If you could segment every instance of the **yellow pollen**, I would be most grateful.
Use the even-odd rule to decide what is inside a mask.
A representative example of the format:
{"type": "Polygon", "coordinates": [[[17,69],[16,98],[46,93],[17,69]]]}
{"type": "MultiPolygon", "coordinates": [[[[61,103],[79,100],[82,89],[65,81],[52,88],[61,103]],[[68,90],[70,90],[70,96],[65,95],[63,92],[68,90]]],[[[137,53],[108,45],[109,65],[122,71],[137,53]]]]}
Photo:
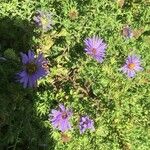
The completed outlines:
{"type": "Polygon", "coordinates": [[[46,25],[48,21],[46,18],[41,18],[42,25],[46,25]]]}
{"type": "Polygon", "coordinates": [[[128,63],[128,68],[132,70],[134,69],[135,65],[134,63],[130,63],[129,65],[128,63]]]}
{"type": "Polygon", "coordinates": [[[26,69],[28,73],[29,75],[30,73],[30,75],[35,73],[37,69],[37,67],[35,63],[31,62],[31,63],[26,64],[26,69]]]}
{"type": "Polygon", "coordinates": [[[92,48],[92,51],[93,55],[96,55],[96,49],[94,48],[92,48]]]}
{"type": "Polygon", "coordinates": [[[62,115],[62,119],[66,119],[68,116],[66,112],[63,112],[62,115]]]}

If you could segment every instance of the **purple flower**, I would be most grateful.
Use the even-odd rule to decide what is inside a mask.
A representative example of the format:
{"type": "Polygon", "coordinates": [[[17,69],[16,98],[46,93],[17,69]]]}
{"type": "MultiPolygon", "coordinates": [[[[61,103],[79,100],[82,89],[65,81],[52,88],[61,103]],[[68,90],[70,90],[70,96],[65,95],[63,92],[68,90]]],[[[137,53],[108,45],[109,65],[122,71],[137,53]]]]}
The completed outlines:
{"type": "Polygon", "coordinates": [[[90,55],[99,62],[102,63],[105,56],[105,50],[107,46],[106,45],[101,38],[100,38],[96,36],[93,36],[95,37],[85,39],[84,44],[85,42],[85,49],[83,49],[87,52],[86,53],[90,55]]]}
{"type": "Polygon", "coordinates": [[[143,70],[144,69],[140,66],[141,62],[140,64],[140,59],[135,55],[130,55],[132,56],[128,56],[128,58],[127,58],[125,63],[124,66],[119,70],[123,71],[124,74],[128,74],[126,75],[131,78],[135,76],[136,72],[141,71],[139,70],[143,70]]]}
{"type": "Polygon", "coordinates": [[[29,87],[36,87],[37,81],[39,79],[42,77],[46,76],[48,72],[48,69],[47,62],[44,58],[42,53],[39,54],[37,58],[35,58],[34,51],[33,53],[30,49],[28,52],[28,54],[21,53],[22,60],[23,66],[23,70],[19,73],[17,75],[18,80],[21,84],[22,83],[24,88],[29,87]]]}
{"type": "Polygon", "coordinates": [[[47,32],[50,28],[51,29],[53,24],[54,24],[52,20],[52,15],[49,13],[42,11],[37,11],[35,14],[35,16],[33,18],[34,23],[39,27],[42,27],[43,31],[47,32]]]}
{"type": "Polygon", "coordinates": [[[131,29],[127,24],[125,27],[123,27],[122,33],[124,37],[128,39],[128,38],[132,38],[133,37],[133,33],[131,29]]]}
{"type": "Polygon", "coordinates": [[[60,103],[59,108],[58,110],[54,110],[54,109],[52,110],[50,115],[49,116],[50,118],[49,119],[53,126],[53,127],[58,129],[63,132],[67,131],[67,130],[71,129],[71,126],[69,120],[71,118],[72,114],[71,110],[66,108],[65,107],[65,106],[61,104],[60,103]]]}
{"type": "Polygon", "coordinates": [[[82,116],[80,119],[79,125],[80,133],[80,134],[84,133],[86,129],[90,129],[94,130],[94,124],[93,120],[92,120],[87,116],[82,116]]]}

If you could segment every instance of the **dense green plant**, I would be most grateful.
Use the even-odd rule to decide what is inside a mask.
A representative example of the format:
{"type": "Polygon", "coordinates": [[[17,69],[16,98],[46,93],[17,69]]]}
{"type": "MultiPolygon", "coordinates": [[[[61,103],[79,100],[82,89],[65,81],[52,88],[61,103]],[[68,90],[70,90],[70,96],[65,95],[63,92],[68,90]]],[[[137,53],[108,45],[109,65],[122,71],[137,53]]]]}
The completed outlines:
{"type": "Polygon", "coordinates": [[[122,8],[118,6],[116,1],[112,0],[21,0],[1,0],[0,5],[0,55],[7,60],[0,60],[0,149],[29,150],[45,149],[50,150],[54,149],[57,150],[107,150],[111,149],[116,150],[149,150],[150,148],[150,91],[150,55],[149,50],[150,38],[149,25],[150,11],[147,6],[150,2],[143,0],[126,0],[122,8]],[[39,81],[39,86],[34,89],[24,89],[20,84],[16,82],[15,74],[21,69],[20,52],[26,52],[32,48],[37,52],[42,51],[49,61],[50,70],[50,74],[46,77],[39,81]],[[65,144],[62,133],[52,127],[48,119],[48,115],[51,109],[56,108],[60,102],[72,108],[73,112],[73,116],[72,121],[73,129],[66,133],[69,139],[65,144]],[[102,65],[84,53],[84,38],[97,35],[104,39],[108,46],[106,52],[106,57],[102,65]],[[141,56],[143,71],[138,73],[135,78],[129,79],[118,70],[123,65],[124,61],[129,54],[137,54],[141,56]],[[46,33],[44,33],[34,25],[32,18],[34,14],[38,9],[52,13],[54,22],[53,29],[46,33]],[[78,121],[81,114],[88,114],[95,122],[95,132],[86,132],[81,135],[78,128],[78,121]],[[136,32],[136,36],[127,40],[122,36],[121,31],[126,23],[136,32]]]}

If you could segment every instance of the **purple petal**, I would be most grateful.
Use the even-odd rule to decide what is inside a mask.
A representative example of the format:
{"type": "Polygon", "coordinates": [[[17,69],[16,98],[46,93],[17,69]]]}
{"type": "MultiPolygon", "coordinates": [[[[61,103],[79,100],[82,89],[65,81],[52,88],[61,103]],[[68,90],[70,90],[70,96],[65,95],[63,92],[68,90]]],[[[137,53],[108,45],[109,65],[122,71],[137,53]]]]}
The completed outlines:
{"type": "Polygon", "coordinates": [[[103,40],[96,36],[91,37],[93,38],[88,38],[84,40],[85,47],[84,51],[85,49],[86,53],[90,55],[99,62],[102,63],[103,61],[104,56],[105,58],[105,53],[106,45],[103,41],[103,40]],[[95,49],[95,50],[93,53],[93,49],[95,49]]]}

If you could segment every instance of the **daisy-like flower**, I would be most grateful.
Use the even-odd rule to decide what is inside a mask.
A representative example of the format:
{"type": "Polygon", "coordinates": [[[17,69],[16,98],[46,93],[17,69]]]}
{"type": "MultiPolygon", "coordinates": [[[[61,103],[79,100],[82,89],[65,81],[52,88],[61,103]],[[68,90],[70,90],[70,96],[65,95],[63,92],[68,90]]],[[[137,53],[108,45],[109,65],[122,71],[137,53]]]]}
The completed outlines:
{"type": "Polygon", "coordinates": [[[87,116],[82,116],[80,119],[79,124],[80,134],[84,133],[87,129],[96,130],[94,128],[94,124],[93,120],[92,120],[87,116]]]}
{"type": "Polygon", "coordinates": [[[141,65],[140,60],[140,58],[135,55],[130,55],[132,56],[128,56],[128,59],[127,57],[126,61],[124,65],[120,70],[125,74],[127,74],[127,76],[131,78],[135,76],[137,74],[135,73],[141,70],[143,70],[143,68],[139,65],[141,65]]]}
{"type": "Polygon", "coordinates": [[[41,27],[43,30],[44,31],[46,32],[51,29],[53,24],[54,24],[52,19],[52,15],[49,13],[42,11],[37,11],[35,14],[35,16],[33,18],[34,23],[39,27],[41,27]]]}
{"type": "Polygon", "coordinates": [[[90,55],[99,62],[102,63],[105,56],[105,50],[107,46],[106,45],[101,38],[100,38],[96,36],[91,37],[93,38],[89,38],[85,39],[84,43],[85,45],[85,49],[83,49],[87,52],[86,53],[90,55]]]}
{"type": "Polygon", "coordinates": [[[65,108],[65,106],[61,104],[60,103],[59,108],[58,110],[53,109],[51,112],[51,114],[49,114],[49,120],[52,124],[53,127],[60,130],[60,131],[64,132],[69,130],[70,128],[71,130],[71,125],[69,121],[70,117],[71,119],[72,114],[71,110],[67,108],[65,108]]]}
{"type": "Polygon", "coordinates": [[[31,49],[30,51],[29,49],[28,54],[21,53],[22,60],[23,66],[23,70],[19,73],[17,75],[18,81],[23,84],[23,86],[24,88],[29,87],[36,87],[37,83],[37,80],[41,78],[42,77],[46,76],[48,73],[48,65],[47,65],[48,63],[43,56],[43,55],[41,52],[37,57],[36,59],[33,51],[32,53],[31,49]]]}
{"type": "Polygon", "coordinates": [[[122,32],[123,36],[127,39],[132,38],[133,37],[133,33],[131,29],[128,25],[127,25],[123,27],[122,32]]]}

